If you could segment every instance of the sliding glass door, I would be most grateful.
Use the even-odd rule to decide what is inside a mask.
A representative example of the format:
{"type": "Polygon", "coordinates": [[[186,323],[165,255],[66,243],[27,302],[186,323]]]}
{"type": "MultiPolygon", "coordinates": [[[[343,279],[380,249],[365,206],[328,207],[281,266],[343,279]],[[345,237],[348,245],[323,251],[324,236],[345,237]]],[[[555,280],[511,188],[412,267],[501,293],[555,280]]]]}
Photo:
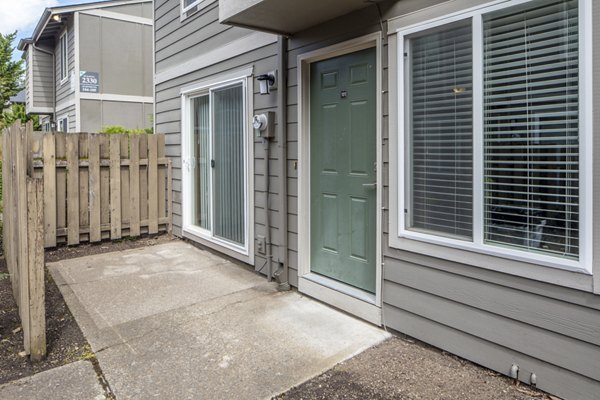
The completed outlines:
{"type": "Polygon", "coordinates": [[[189,183],[192,187],[191,206],[191,224],[205,235],[244,248],[246,244],[246,190],[244,126],[244,84],[240,82],[221,87],[211,89],[202,94],[190,99],[190,112],[192,120],[191,145],[189,161],[191,178],[189,183]]]}

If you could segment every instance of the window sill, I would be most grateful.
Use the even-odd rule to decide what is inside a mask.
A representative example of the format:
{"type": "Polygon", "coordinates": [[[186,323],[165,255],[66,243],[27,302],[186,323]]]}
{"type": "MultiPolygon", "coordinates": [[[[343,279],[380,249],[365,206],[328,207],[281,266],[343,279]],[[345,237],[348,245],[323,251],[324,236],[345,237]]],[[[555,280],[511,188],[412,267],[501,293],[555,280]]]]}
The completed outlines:
{"type": "Polygon", "coordinates": [[[396,236],[390,232],[389,243],[389,248],[420,254],[427,257],[432,257],[451,262],[462,264],[517,276],[538,281],[588,292],[593,292],[593,277],[582,268],[578,270],[562,268],[557,265],[545,265],[539,261],[518,259],[518,255],[514,257],[487,249],[480,249],[471,247],[469,242],[462,243],[462,246],[448,239],[446,243],[437,242],[428,238],[419,237],[411,232],[396,236]]]}

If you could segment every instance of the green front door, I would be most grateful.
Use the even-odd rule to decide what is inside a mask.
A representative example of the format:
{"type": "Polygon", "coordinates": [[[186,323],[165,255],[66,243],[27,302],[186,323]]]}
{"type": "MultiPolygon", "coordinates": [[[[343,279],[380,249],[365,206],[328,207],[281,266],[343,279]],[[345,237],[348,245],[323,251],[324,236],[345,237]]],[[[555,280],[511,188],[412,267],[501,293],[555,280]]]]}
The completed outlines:
{"type": "Polygon", "coordinates": [[[310,64],[310,81],[310,207],[310,244],[311,252],[310,271],[373,293],[376,286],[376,107],[376,51],[372,48],[310,64]]]}

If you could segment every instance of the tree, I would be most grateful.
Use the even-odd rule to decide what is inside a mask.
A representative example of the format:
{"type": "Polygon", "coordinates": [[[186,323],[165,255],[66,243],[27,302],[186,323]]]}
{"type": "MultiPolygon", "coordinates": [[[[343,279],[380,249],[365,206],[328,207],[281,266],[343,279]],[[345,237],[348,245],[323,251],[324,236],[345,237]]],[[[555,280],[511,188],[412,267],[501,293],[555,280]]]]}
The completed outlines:
{"type": "Polygon", "coordinates": [[[8,104],[9,98],[17,94],[23,87],[23,60],[15,61],[12,60],[13,52],[15,49],[12,42],[16,39],[17,31],[5,35],[0,32],[0,110],[4,109],[8,104]]]}
{"type": "Polygon", "coordinates": [[[30,120],[34,121],[33,122],[35,132],[36,131],[40,130],[39,115],[27,115],[25,111],[25,106],[22,104],[12,104],[10,108],[4,111],[0,116],[0,131],[4,128],[8,127],[18,120],[24,123],[30,120]]]}

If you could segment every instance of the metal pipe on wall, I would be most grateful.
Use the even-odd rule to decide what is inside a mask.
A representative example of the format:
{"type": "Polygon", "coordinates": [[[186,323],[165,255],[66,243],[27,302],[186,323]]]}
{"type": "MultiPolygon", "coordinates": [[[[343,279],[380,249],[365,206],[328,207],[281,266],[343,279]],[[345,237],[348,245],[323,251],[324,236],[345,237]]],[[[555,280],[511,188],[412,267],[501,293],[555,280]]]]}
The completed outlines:
{"type": "Polygon", "coordinates": [[[290,290],[289,275],[288,252],[288,213],[287,190],[287,81],[287,50],[288,38],[283,36],[279,36],[277,45],[278,71],[279,80],[278,84],[277,115],[277,122],[279,129],[278,145],[279,149],[278,160],[280,168],[279,193],[280,233],[281,242],[279,246],[279,267],[275,274],[279,290],[290,290]]]}

